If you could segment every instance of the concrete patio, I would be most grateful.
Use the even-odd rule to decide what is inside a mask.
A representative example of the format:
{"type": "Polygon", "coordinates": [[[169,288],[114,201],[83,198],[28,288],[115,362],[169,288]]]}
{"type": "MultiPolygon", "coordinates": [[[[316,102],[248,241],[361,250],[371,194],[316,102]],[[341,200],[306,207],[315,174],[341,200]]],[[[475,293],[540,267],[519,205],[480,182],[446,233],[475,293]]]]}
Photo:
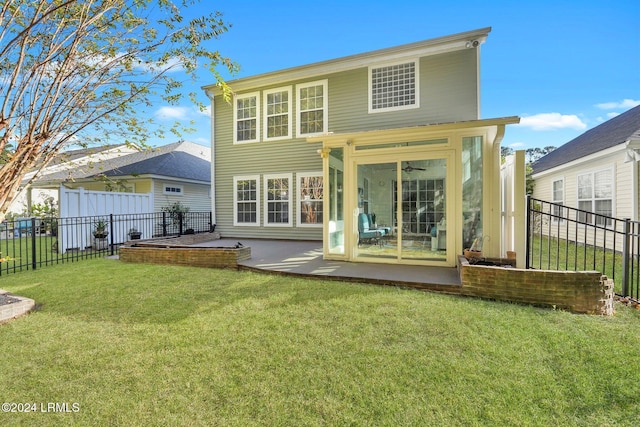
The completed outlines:
{"type": "Polygon", "coordinates": [[[372,263],[362,263],[324,260],[322,254],[322,242],[316,241],[272,240],[233,238],[223,238],[221,239],[197,244],[193,246],[214,247],[229,247],[240,243],[251,248],[251,259],[239,262],[242,269],[264,271],[282,274],[286,274],[346,281],[363,282],[407,287],[455,294],[460,293],[461,283],[458,270],[454,268],[372,263]]]}

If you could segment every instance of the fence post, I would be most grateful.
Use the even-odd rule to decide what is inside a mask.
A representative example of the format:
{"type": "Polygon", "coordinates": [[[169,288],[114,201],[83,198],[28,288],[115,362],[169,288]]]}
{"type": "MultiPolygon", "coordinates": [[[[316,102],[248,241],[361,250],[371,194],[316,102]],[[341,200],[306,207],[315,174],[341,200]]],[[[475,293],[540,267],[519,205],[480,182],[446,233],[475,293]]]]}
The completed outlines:
{"type": "Polygon", "coordinates": [[[110,255],[113,256],[114,254],[114,234],[115,234],[113,213],[111,213],[110,216],[110,230],[111,232],[109,233],[110,237],[110,255]]]}
{"type": "Polygon", "coordinates": [[[167,236],[167,230],[166,217],[166,213],[164,210],[162,213],[162,236],[165,237],[167,236]]]}
{"type": "Polygon", "coordinates": [[[530,269],[530,255],[532,234],[531,231],[531,195],[527,193],[526,198],[526,216],[525,220],[526,228],[525,257],[525,269],[530,269]]]}
{"type": "Polygon", "coordinates": [[[183,212],[178,212],[179,226],[178,235],[181,236],[183,235],[183,219],[184,217],[183,212]]]}
{"type": "Polygon", "coordinates": [[[630,244],[630,219],[625,217],[624,222],[624,231],[622,267],[623,271],[622,280],[622,295],[626,297],[627,293],[629,280],[630,252],[629,254],[630,244]]]}
{"type": "Polygon", "coordinates": [[[35,270],[37,265],[36,258],[37,254],[36,247],[36,221],[35,217],[31,217],[31,242],[32,248],[31,246],[32,265],[32,269],[35,270]]]}

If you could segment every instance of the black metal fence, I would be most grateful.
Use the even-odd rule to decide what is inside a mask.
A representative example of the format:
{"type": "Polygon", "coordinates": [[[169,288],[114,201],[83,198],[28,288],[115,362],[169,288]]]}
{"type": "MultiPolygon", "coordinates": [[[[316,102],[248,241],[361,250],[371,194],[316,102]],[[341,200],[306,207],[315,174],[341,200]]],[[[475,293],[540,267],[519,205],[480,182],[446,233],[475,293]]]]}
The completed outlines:
{"type": "Polygon", "coordinates": [[[157,212],[159,213],[114,215],[62,218],[22,218],[0,223],[0,275],[26,270],[39,268],[44,266],[116,254],[120,245],[129,240],[210,232],[214,230],[211,212],[157,212]]]}
{"type": "Polygon", "coordinates": [[[527,239],[526,268],[577,271],[593,270],[598,271],[614,280],[616,294],[636,299],[640,299],[640,223],[629,219],[620,219],[529,197],[527,204],[527,239]]]}

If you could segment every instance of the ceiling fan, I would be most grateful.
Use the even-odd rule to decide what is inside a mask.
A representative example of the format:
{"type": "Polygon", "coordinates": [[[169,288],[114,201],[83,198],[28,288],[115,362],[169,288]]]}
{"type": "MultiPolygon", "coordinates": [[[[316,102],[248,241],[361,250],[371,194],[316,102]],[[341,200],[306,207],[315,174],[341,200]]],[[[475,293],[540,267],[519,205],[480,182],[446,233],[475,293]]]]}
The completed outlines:
{"type": "Polygon", "coordinates": [[[417,170],[418,171],[423,171],[427,170],[425,168],[415,167],[411,166],[410,162],[405,162],[408,164],[400,170],[407,172],[409,173],[417,170]]]}

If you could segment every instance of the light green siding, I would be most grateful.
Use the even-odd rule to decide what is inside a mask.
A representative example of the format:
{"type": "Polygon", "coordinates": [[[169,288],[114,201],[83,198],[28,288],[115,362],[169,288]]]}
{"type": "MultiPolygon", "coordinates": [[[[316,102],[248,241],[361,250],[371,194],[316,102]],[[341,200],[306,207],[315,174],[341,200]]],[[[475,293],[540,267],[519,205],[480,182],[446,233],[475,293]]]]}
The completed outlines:
{"type": "MultiPolygon", "coordinates": [[[[367,66],[347,71],[295,81],[283,81],[275,85],[251,89],[246,92],[259,92],[261,97],[260,114],[263,107],[265,90],[292,85],[293,139],[265,142],[260,128],[261,142],[233,144],[233,105],[227,103],[218,95],[214,100],[213,167],[216,199],[215,206],[217,228],[224,236],[266,238],[305,239],[322,240],[322,231],[320,227],[299,227],[297,223],[297,173],[322,171],[322,160],[317,151],[322,145],[305,142],[305,138],[298,138],[295,134],[297,115],[296,106],[297,84],[322,80],[328,80],[328,131],[335,133],[341,133],[398,128],[438,123],[479,119],[477,49],[467,49],[419,59],[419,78],[420,108],[397,111],[368,113],[369,70],[367,66]],[[293,173],[293,226],[289,227],[233,227],[234,199],[233,177],[243,175],[260,175],[260,209],[264,211],[263,175],[276,173],[293,173]]],[[[263,224],[262,211],[259,224],[263,224]]]]}

